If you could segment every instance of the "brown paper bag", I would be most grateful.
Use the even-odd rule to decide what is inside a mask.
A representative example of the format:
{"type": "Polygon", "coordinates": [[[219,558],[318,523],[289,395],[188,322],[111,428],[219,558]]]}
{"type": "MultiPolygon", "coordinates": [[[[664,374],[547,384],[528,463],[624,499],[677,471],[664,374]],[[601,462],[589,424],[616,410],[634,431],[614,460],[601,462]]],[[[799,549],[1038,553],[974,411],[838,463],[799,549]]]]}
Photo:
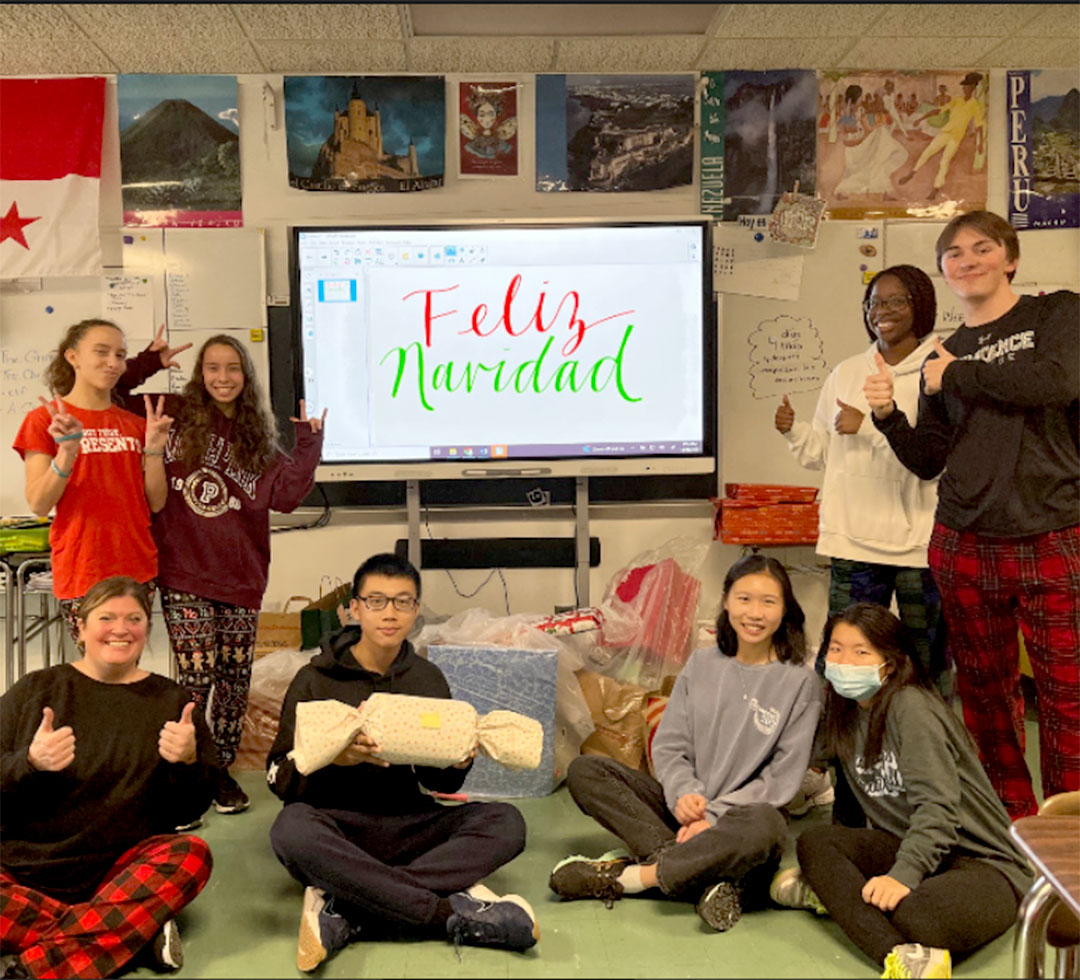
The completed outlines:
{"type": "Polygon", "coordinates": [[[635,685],[623,684],[610,677],[587,670],[578,670],[576,675],[590,710],[596,730],[582,743],[581,754],[608,756],[632,768],[641,769],[644,762],[644,720],[643,711],[646,690],[635,685]]]}
{"type": "Polygon", "coordinates": [[[259,612],[254,650],[255,659],[283,648],[300,648],[302,640],[301,612],[299,607],[291,613],[288,609],[293,602],[310,604],[310,597],[297,595],[289,597],[282,612],[259,612]]]}

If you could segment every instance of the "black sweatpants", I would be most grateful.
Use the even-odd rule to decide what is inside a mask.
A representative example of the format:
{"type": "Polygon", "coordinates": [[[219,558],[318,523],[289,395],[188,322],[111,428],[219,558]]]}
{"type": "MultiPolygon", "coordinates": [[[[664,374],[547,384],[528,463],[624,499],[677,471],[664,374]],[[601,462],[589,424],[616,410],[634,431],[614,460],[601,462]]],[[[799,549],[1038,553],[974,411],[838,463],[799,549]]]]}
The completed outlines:
{"type": "Polygon", "coordinates": [[[321,809],[299,801],[284,806],[269,832],[274,853],[292,876],[303,884],[319,887],[335,898],[335,908],[351,920],[382,921],[398,927],[424,927],[432,921],[439,898],[467,889],[519,854],[525,847],[526,826],[518,809],[506,803],[467,803],[455,806],[439,805],[430,811],[400,815],[321,809]]]}
{"type": "Polygon", "coordinates": [[[862,900],[861,891],[868,879],[888,873],[894,863],[902,839],[880,830],[854,829],[834,824],[812,827],[801,834],[797,842],[798,861],[805,878],[844,933],[879,967],[894,946],[911,942],[947,949],[955,956],[965,955],[1005,932],[1015,922],[1020,901],[1005,876],[985,861],[955,854],[944,859],[935,873],[926,877],[889,914],[862,900]]]}
{"type": "Polygon", "coordinates": [[[641,863],[657,862],[657,875],[661,890],[667,895],[696,901],[704,889],[722,880],[742,881],[746,907],[759,903],[772,871],[778,865],[786,837],[787,822],[778,809],[766,804],[734,807],[721,815],[715,826],[680,844],[674,842],[680,825],[667,807],[661,784],[647,774],[603,756],[580,756],[568,767],[567,785],[578,807],[623,841],[628,849],[641,863]]]}

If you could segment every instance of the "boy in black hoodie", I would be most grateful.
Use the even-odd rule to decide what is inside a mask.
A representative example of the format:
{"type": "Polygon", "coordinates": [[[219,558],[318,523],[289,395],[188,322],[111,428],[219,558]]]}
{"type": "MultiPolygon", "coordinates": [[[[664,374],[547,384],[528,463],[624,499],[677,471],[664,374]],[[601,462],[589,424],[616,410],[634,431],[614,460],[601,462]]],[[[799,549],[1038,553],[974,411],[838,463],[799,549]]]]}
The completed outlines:
{"type": "Polygon", "coordinates": [[[350,612],[355,623],[323,638],[322,651],[294,677],[284,700],[278,733],[267,760],[267,782],[286,805],[271,828],[271,842],[278,859],[305,888],[297,955],[297,968],[309,972],[363,931],[385,932],[387,926],[421,937],[441,937],[460,943],[524,950],[534,945],[540,934],[531,907],[519,896],[498,897],[477,882],[522,852],[525,842],[525,823],[518,809],[505,803],[468,803],[445,807],[419,788],[452,793],[461,787],[476,751],[448,769],[390,764],[379,758],[379,745],[362,733],[328,766],[303,777],[291,759],[298,701],[335,699],[357,707],[375,691],[449,699],[449,685],[438,667],[417,656],[407,638],[419,608],[420,576],[413,564],[391,553],[369,557],[354,575],[350,612]]]}

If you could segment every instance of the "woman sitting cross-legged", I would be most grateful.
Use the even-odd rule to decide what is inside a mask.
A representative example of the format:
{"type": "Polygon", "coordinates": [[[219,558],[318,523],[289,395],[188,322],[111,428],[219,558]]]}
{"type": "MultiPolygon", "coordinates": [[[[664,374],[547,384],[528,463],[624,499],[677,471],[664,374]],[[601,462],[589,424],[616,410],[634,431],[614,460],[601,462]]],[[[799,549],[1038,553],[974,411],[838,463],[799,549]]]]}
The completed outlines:
{"type": "Polygon", "coordinates": [[[1033,880],[1024,858],[1009,836],[1009,818],[980,763],[971,736],[922,671],[913,640],[900,620],[882,606],[858,602],[828,620],[821,648],[828,687],[821,732],[822,756],[839,762],[870,827],[818,826],[803,832],[796,843],[799,866],[778,873],[769,892],[779,905],[809,908],[830,914],[856,946],[885,970],[883,977],[949,977],[952,954],[965,955],[1005,932],[1016,920],[1018,905],[1033,880]]]}
{"type": "Polygon", "coordinates": [[[563,899],[594,897],[610,904],[624,895],[659,889],[664,895],[696,902],[699,914],[710,927],[722,932],[735,924],[749,898],[762,897],[782,852],[788,824],[780,808],[793,798],[806,772],[821,704],[820,684],[805,665],[804,617],[782,565],[774,559],[754,554],[738,560],[726,574],[716,647],[696,650],[677,679],[652,745],[657,779],[603,756],[580,756],[568,767],[568,788],[579,807],[620,838],[629,851],[610,852],[597,859],[572,855],[554,867],[548,885],[563,899]]]}
{"type": "Polygon", "coordinates": [[[101,978],[114,975],[139,953],[161,969],[177,969],[183,962],[174,916],[197,896],[208,880],[212,863],[208,847],[201,838],[171,833],[178,816],[195,817],[209,806],[216,758],[209,730],[186,691],[170,680],[138,667],[148,634],[150,603],[146,587],[130,577],[114,576],[91,586],[76,608],[82,660],[31,672],[0,698],[0,785],[4,801],[0,826],[0,947],[3,977],[101,978]]]}

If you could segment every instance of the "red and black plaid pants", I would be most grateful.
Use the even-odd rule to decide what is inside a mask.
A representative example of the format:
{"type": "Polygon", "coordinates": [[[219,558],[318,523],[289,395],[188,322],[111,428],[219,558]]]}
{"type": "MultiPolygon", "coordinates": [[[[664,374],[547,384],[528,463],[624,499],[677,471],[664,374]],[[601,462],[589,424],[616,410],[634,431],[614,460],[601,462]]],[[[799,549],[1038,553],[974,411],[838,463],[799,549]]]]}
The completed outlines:
{"type": "Polygon", "coordinates": [[[190,835],[157,835],[133,846],[119,858],[88,901],[69,905],[19,883],[9,872],[0,868],[0,947],[4,954],[17,953],[30,976],[40,978],[102,978],[114,975],[153,938],[157,931],[197,896],[209,879],[213,860],[204,840],[190,835]]]}
{"type": "Polygon", "coordinates": [[[1080,789],[1080,526],[1020,538],[996,538],[952,530],[936,522],[929,546],[929,564],[940,592],[948,631],[948,642],[957,667],[957,690],[962,701],[965,723],[972,734],[993,787],[1014,819],[1037,812],[1037,804],[1024,755],[1024,702],[1020,685],[1018,626],[1023,635],[1038,696],[1040,761],[1043,796],[1080,789]]]}

